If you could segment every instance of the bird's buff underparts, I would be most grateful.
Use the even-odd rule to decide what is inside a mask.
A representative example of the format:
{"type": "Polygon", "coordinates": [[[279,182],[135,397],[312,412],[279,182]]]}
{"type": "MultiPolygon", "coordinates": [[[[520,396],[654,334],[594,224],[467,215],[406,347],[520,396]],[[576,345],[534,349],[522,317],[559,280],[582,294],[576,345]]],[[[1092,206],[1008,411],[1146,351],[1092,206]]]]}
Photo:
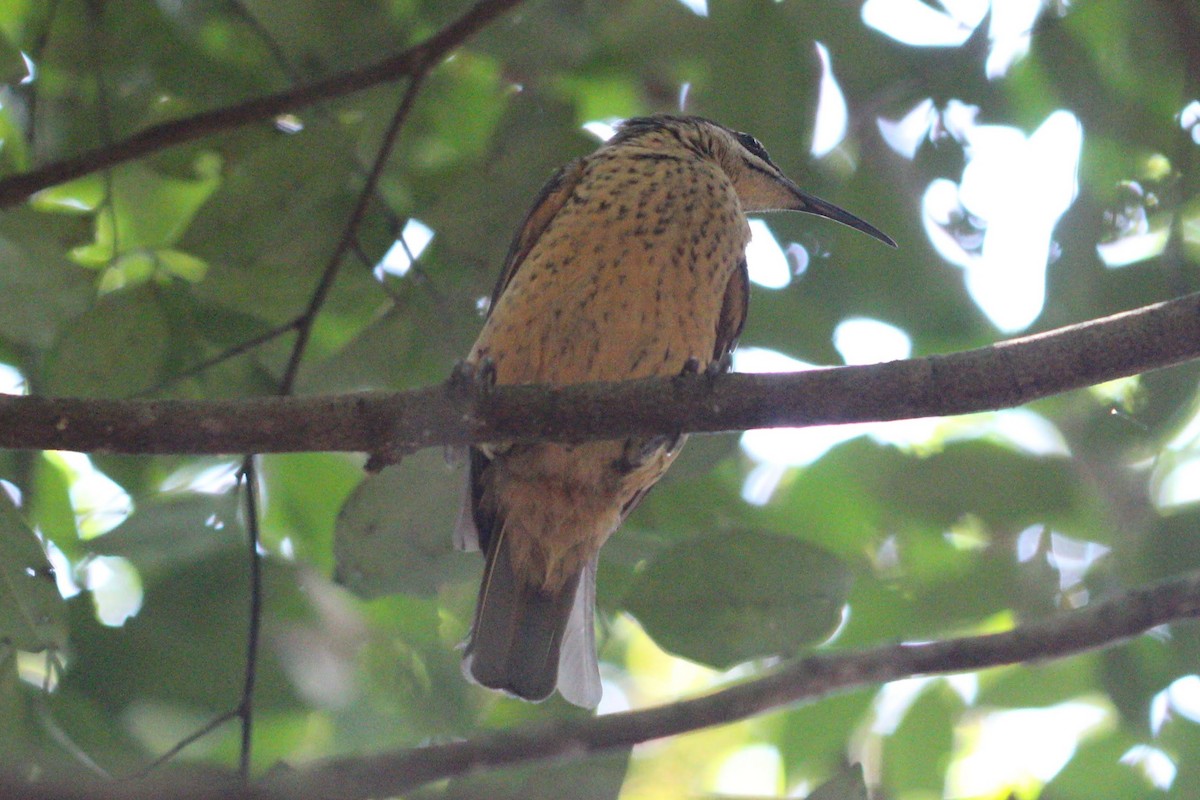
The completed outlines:
{"type": "MultiPolygon", "coordinates": [[[[845,211],[802,191],[777,168],[757,139],[704,119],[663,115],[627,120],[606,145],[566,165],[544,186],[512,243],[483,328],[467,360],[469,364],[490,363],[496,383],[573,383],[674,375],[686,370],[725,370],[745,321],[749,290],[744,250],[751,236],[746,213],[790,209],[828,217],[893,245],[885,234],[845,211]]],[[[462,548],[483,550],[486,560],[473,627],[465,648],[464,673],[478,683],[529,700],[545,700],[556,688],[568,702],[594,708],[601,693],[594,638],[595,578],[600,547],[676,459],[685,436],[653,436],[570,445],[550,443],[472,449],[467,494],[455,539],[462,548]]]]}

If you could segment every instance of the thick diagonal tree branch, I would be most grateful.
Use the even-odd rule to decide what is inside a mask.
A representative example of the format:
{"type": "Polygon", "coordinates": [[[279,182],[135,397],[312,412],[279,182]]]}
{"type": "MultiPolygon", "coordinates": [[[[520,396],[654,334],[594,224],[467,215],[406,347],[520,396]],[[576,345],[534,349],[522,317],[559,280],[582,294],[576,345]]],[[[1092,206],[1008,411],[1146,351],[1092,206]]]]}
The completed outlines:
{"type": "Polygon", "coordinates": [[[455,390],[443,385],[402,393],[369,392],[335,396],[214,401],[80,399],[0,396],[0,447],[150,454],[327,451],[390,452],[439,445],[486,441],[583,440],[662,432],[706,432],[889,420],[952,415],[1016,406],[1055,394],[1200,358],[1200,297],[1198,293],[1096,320],[959,353],[863,366],[833,368],[786,374],[732,374],[713,378],[698,376],[567,386],[504,386],[477,392],[455,390]]]}
{"type": "Polygon", "coordinates": [[[360,69],[339,73],[328,78],[232,105],[150,126],[122,140],[0,180],[0,208],[11,206],[48,187],[100,170],[143,157],[163,149],[251,123],[265,120],[321,101],[343,96],[390,81],[420,74],[501,14],[518,4],[522,0],[480,0],[459,18],[428,39],[406,50],[360,69]]]}
{"type": "Polygon", "coordinates": [[[468,740],[322,762],[294,769],[278,770],[251,787],[238,787],[220,772],[201,781],[169,782],[160,777],[151,785],[100,783],[87,785],[24,787],[0,776],[0,788],[6,797],[54,800],[86,797],[90,800],[193,799],[289,798],[293,800],[359,800],[396,795],[431,781],[477,770],[551,759],[575,758],[739,720],[773,709],[859,687],[920,675],[945,674],[1072,655],[1119,642],[1161,625],[1200,616],[1200,571],[1155,586],[1120,593],[1082,609],[1018,627],[1008,632],[917,644],[892,644],[866,650],[812,655],[789,663],[761,677],[704,696],[652,708],[587,719],[552,722],[484,734],[468,740]]]}

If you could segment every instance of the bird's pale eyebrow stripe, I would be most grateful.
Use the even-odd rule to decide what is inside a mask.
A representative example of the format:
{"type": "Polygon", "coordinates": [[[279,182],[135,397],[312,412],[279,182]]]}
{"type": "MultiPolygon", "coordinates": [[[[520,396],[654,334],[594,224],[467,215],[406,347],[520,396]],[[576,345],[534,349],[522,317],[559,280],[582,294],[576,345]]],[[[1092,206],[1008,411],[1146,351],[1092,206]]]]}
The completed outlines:
{"type": "Polygon", "coordinates": [[[773,172],[748,159],[742,158],[744,165],[750,169],[757,171],[769,177],[777,179],[779,176],[778,172],[773,172]]]}

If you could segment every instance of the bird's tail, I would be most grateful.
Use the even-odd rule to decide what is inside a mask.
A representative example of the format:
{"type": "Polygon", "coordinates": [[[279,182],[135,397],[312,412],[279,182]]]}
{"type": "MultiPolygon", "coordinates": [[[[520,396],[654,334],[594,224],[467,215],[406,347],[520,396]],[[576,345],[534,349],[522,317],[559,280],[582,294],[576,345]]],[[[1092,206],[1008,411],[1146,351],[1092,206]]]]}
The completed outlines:
{"type": "Polygon", "coordinates": [[[557,687],[565,700],[590,709],[598,703],[601,692],[594,640],[595,557],[582,572],[569,579],[557,593],[541,590],[516,577],[511,564],[506,535],[501,531],[488,553],[471,635],[464,651],[463,672],[470,679],[486,687],[502,690],[530,701],[544,701],[557,687]]]}

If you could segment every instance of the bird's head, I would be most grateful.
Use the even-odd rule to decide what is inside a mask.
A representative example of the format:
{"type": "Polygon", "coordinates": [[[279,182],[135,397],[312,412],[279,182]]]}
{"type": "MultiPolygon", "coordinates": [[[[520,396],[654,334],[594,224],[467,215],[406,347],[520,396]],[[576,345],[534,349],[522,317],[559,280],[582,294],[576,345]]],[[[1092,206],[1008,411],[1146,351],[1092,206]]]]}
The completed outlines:
{"type": "Polygon", "coordinates": [[[774,164],[762,144],[751,135],[735,131],[708,119],[692,116],[656,115],[625,120],[609,143],[610,147],[630,144],[669,151],[682,148],[717,163],[733,185],[744,211],[748,213],[778,210],[793,210],[825,217],[865,233],[891,246],[896,246],[892,239],[865,221],[834,205],[803,191],[774,164]]]}

